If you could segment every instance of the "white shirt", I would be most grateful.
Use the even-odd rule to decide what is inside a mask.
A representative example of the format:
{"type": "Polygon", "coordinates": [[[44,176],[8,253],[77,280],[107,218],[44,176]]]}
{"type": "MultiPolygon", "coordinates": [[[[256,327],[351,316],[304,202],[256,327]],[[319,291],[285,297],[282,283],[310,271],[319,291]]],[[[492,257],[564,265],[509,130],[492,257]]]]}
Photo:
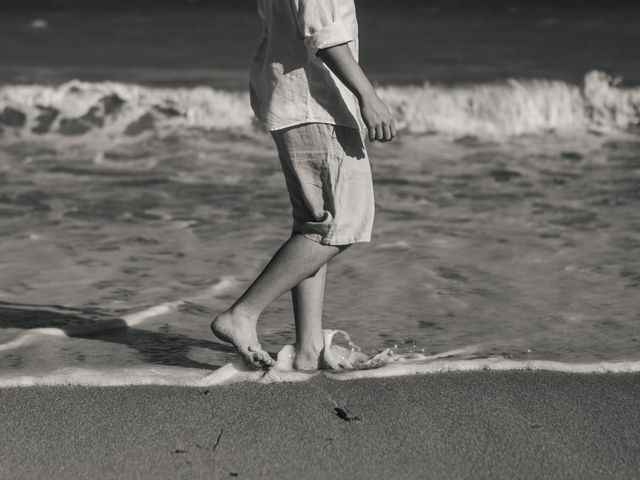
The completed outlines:
{"type": "Polygon", "coordinates": [[[250,89],[251,105],[257,118],[269,130],[276,130],[304,123],[325,123],[360,128],[361,118],[357,98],[330,70],[317,55],[317,50],[347,43],[354,57],[358,62],[358,26],[354,0],[258,0],[258,12],[263,24],[262,37],[252,64],[250,78],[250,89]]]}

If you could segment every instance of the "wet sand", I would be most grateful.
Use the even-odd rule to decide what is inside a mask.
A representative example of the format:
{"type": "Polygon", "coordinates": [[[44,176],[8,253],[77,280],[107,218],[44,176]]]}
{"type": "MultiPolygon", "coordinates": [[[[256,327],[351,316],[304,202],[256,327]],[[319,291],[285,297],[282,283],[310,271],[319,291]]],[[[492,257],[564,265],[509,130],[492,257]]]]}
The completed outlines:
{"type": "Polygon", "coordinates": [[[272,385],[241,384],[215,388],[131,387],[113,388],[59,387],[12,388],[0,390],[2,437],[0,443],[0,478],[22,478],[330,478],[638,478],[640,474],[640,374],[588,375],[535,372],[472,372],[378,380],[336,381],[318,378],[308,383],[272,385]]]}

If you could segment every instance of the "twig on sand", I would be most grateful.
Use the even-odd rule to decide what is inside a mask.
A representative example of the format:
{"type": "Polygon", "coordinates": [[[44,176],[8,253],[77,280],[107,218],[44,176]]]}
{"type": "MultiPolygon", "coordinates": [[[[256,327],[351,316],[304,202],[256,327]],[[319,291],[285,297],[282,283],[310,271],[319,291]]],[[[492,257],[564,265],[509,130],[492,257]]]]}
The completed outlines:
{"type": "Polygon", "coordinates": [[[215,451],[219,444],[221,439],[221,437],[223,433],[224,429],[221,429],[221,430],[218,435],[215,443],[213,447],[212,446],[212,451],[215,451]]]}

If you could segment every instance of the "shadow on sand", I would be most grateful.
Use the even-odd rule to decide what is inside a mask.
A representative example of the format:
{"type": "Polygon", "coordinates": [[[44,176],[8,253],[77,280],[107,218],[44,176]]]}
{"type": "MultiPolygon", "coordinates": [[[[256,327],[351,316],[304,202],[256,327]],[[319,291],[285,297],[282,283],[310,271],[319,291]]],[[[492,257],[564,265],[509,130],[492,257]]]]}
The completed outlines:
{"type": "Polygon", "coordinates": [[[49,306],[9,303],[0,301],[0,328],[12,328],[25,330],[45,328],[55,328],[64,331],[66,335],[72,338],[82,338],[126,345],[138,351],[140,358],[149,363],[182,367],[215,370],[222,365],[212,365],[192,360],[187,355],[192,347],[206,348],[218,352],[229,353],[233,352],[233,347],[210,341],[194,339],[180,334],[149,331],[131,327],[123,320],[91,308],[77,309],[60,306],[49,306]]]}

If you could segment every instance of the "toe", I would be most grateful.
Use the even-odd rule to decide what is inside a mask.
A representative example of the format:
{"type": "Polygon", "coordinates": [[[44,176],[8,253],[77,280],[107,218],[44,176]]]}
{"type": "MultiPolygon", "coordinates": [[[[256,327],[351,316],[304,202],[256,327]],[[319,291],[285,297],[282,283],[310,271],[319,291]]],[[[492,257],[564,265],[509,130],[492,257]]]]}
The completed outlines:
{"type": "Polygon", "coordinates": [[[275,363],[268,353],[264,351],[263,350],[260,354],[261,364],[262,362],[263,367],[272,367],[275,363]]]}
{"type": "Polygon", "coordinates": [[[260,343],[248,346],[247,349],[251,354],[253,360],[261,367],[272,367],[275,363],[268,353],[262,349],[260,343]]]}
{"type": "Polygon", "coordinates": [[[239,349],[239,352],[241,356],[247,365],[253,368],[257,369],[261,368],[261,365],[259,361],[256,357],[256,354],[249,351],[249,349],[239,349]]]}

